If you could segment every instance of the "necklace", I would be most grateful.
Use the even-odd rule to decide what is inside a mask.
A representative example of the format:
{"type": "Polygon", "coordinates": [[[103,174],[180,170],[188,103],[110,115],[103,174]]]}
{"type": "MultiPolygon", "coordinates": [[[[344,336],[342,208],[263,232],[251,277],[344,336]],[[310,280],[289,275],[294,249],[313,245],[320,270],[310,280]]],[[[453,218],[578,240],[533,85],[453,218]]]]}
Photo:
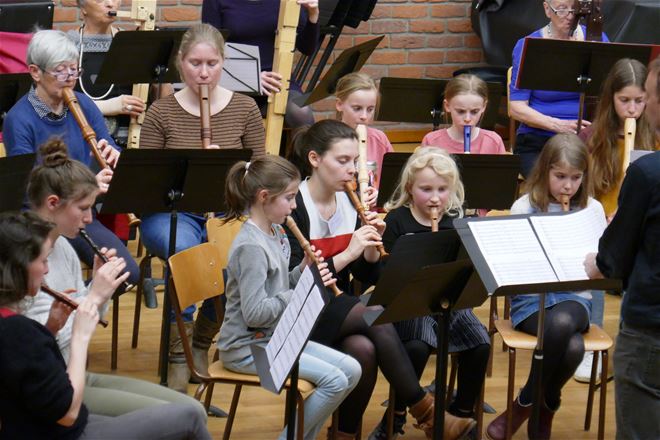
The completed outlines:
{"type": "MultiPolygon", "coordinates": [[[[86,96],[95,101],[105,99],[113,90],[115,85],[111,84],[109,88],[105,93],[100,96],[93,96],[87,92],[84,86],[82,75],[79,80],[79,84],[82,91],[86,96]]],[[[78,66],[79,72],[82,68],[82,61],[84,52],[83,35],[84,27],[84,23],[79,30],[79,55],[78,66]]],[[[111,30],[112,37],[114,35],[111,30]]]]}

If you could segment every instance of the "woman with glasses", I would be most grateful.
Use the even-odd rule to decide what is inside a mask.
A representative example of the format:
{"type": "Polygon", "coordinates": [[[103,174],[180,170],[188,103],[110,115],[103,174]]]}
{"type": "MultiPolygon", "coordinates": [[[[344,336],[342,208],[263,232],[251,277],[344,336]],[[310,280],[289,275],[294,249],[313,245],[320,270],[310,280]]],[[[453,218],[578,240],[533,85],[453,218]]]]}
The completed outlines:
{"type": "MultiPolygon", "coordinates": [[[[542,38],[584,41],[586,32],[584,27],[578,26],[571,32],[575,17],[573,9],[574,0],[548,0],[543,2],[543,7],[546,15],[550,21],[547,25],[518,41],[513,50],[513,60],[510,90],[510,111],[513,118],[521,122],[517,132],[514,153],[521,157],[522,175],[527,176],[531,170],[546,141],[556,133],[576,133],[579,104],[579,94],[575,93],[539,90],[518,89],[516,85],[521,60],[522,50],[525,38],[542,38]]],[[[591,124],[587,121],[582,121],[584,127],[591,124]]],[[[607,37],[603,33],[602,40],[607,41],[607,37]]]]}
{"type": "MultiPolygon", "coordinates": [[[[107,192],[112,176],[112,171],[109,167],[98,171],[98,167],[76,121],[64,102],[62,89],[73,88],[81,72],[78,62],[78,49],[63,32],[54,30],[43,30],[34,34],[27,51],[27,64],[34,84],[28,93],[20,99],[10,110],[5,118],[3,130],[4,142],[8,156],[12,156],[30,153],[37,153],[39,146],[52,137],[60,137],[68,147],[70,157],[83,163],[96,171],[96,177],[101,193],[107,192]]],[[[101,113],[93,101],[83,94],[75,92],[76,97],[87,120],[94,131],[98,140],[98,148],[108,164],[114,167],[120,155],[117,147],[108,132],[101,113]]],[[[123,243],[94,217],[94,221],[85,228],[90,237],[100,246],[117,249],[118,255],[127,261],[127,270],[132,274],[127,281],[132,284],[138,283],[139,273],[138,266],[123,243]]],[[[81,260],[91,268],[93,264],[94,256],[93,250],[79,237],[70,241],[81,260]]]]}

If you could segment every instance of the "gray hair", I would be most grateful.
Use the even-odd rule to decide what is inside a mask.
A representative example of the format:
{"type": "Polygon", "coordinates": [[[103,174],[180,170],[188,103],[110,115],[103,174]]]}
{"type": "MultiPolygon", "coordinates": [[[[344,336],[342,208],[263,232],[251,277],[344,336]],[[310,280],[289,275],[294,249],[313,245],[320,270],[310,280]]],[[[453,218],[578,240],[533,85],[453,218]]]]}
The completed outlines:
{"type": "Polygon", "coordinates": [[[33,64],[43,69],[48,70],[53,68],[64,62],[77,62],[79,54],[75,44],[68,38],[64,32],[57,30],[41,30],[35,33],[29,44],[27,51],[27,65],[33,64]]]}

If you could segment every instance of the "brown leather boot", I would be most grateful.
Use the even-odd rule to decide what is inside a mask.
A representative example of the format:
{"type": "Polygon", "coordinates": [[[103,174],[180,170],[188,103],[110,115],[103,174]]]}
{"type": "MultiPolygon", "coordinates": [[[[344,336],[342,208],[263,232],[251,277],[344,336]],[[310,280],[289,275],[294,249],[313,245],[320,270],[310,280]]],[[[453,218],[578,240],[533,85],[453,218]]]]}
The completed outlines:
{"type": "MultiPolygon", "coordinates": [[[[208,375],[209,357],[209,350],[213,342],[213,338],[217,335],[221,325],[209,319],[201,313],[198,313],[194,324],[192,338],[192,349],[193,361],[196,369],[200,374],[208,375]]],[[[190,383],[200,383],[200,381],[191,376],[190,383]]]]}
{"type": "MultiPolygon", "coordinates": [[[[515,433],[526,420],[530,417],[532,409],[531,404],[527,406],[522,406],[519,401],[519,396],[513,401],[512,412],[511,437],[515,433]]],[[[486,432],[486,437],[491,440],[504,440],[506,437],[506,429],[507,411],[504,411],[488,425],[486,432]]]]}
{"type": "MultiPolygon", "coordinates": [[[[427,393],[422,400],[410,407],[410,414],[416,419],[417,424],[412,425],[417,428],[423,430],[427,438],[429,439],[433,438],[434,417],[434,397],[432,393],[427,393]]],[[[445,411],[445,420],[443,434],[443,439],[448,440],[457,440],[462,438],[469,433],[472,428],[476,425],[476,421],[472,419],[462,418],[456,417],[445,411]]]]}
{"type": "MultiPolygon", "coordinates": [[[[176,323],[171,323],[170,328],[170,342],[168,368],[168,387],[175,390],[183,393],[187,393],[187,386],[190,375],[190,371],[187,364],[183,348],[183,343],[176,323]]],[[[185,326],[188,339],[191,336],[193,323],[186,321],[185,326]]]]}
{"type": "Polygon", "coordinates": [[[551,409],[544,403],[541,407],[540,413],[538,435],[537,437],[533,437],[531,431],[529,422],[528,425],[528,435],[529,439],[534,440],[549,440],[551,436],[551,432],[553,419],[554,415],[559,407],[553,410],[551,409]]]}

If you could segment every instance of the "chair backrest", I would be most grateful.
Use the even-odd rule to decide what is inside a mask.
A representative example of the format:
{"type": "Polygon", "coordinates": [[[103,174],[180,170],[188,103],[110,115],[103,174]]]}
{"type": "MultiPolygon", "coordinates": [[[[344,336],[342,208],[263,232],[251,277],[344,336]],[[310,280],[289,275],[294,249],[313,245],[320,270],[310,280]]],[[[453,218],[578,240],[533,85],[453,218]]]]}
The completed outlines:
{"type": "Polygon", "coordinates": [[[220,295],[224,290],[224,281],[222,275],[223,264],[221,255],[217,247],[210,243],[204,243],[180,252],[172,256],[168,260],[179,306],[182,310],[195,303],[220,295]]]}
{"type": "Polygon", "coordinates": [[[222,265],[222,269],[226,267],[228,260],[228,256],[229,250],[234,239],[238,233],[243,223],[242,221],[233,221],[228,223],[224,223],[221,218],[212,218],[207,221],[206,226],[208,242],[212,244],[218,249],[222,265]]]}

